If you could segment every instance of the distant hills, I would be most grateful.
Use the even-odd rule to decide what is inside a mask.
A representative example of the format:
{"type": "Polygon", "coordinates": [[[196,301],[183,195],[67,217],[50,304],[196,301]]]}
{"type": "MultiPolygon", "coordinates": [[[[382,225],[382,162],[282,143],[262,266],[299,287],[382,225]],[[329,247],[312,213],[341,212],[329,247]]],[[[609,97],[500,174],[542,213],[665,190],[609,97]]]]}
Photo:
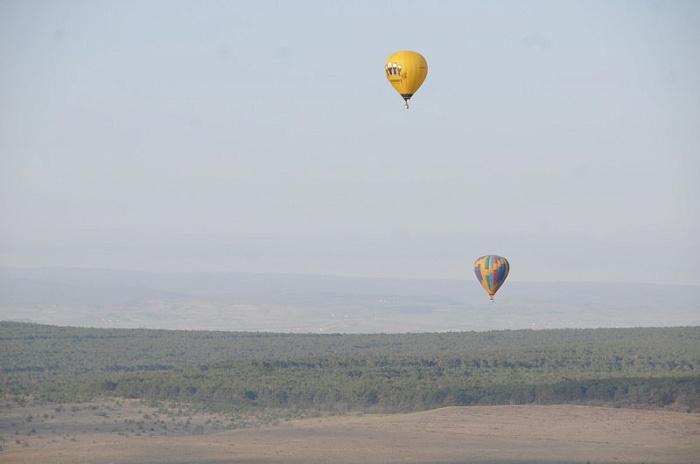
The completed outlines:
{"type": "Polygon", "coordinates": [[[260,274],[233,272],[162,273],[70,268],[0,268],[0,319],[69,326],[245,331],[358,333],[384,333],[497,330],[516,329],[700,326],[700,286],[664,285],[629,283],[541,283],[507,282],[497,295],[495,303],[489,303],[487,295],[474,279],[444,280],[369,278],[283,274],[260,274]]]}

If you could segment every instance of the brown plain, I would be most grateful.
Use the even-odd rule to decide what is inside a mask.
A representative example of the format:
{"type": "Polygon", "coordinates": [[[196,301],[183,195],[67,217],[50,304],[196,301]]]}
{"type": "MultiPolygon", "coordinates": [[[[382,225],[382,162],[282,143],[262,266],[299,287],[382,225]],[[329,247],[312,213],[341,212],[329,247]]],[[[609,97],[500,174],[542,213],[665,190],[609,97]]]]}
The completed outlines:
{"type": "MultiPolygon", "coordinates": [[[[81,429],[78,423],[97,419],[95,414],[72,416],[75,423],[48,423],[29,437],[13,432],[17,423],[28,414],[27,407],[0,411],[0,433],[4,450],[0,452],[0,463],[236,463],[240,464],[315,463],[333,464],[340,463],[439,463],[528,462],[700,463],[700,414],[664,411],[630,410],[580,406],[527,406],[452,407],[418,413],[386,415],[355,415],[289,420],[276,425],[187,436],[143,436],[110,434],[89,424],[81,429]],[[82,430],[71,437],[68,430],[82,430]]],[[[133,404],[134,418],[143,413],[143,405],[133,404]]],[[[200,414],[194,421],[204,421],[208,417],[200,414]]],[[[42,411],[35,407],[34,415],[42,411]]]]}

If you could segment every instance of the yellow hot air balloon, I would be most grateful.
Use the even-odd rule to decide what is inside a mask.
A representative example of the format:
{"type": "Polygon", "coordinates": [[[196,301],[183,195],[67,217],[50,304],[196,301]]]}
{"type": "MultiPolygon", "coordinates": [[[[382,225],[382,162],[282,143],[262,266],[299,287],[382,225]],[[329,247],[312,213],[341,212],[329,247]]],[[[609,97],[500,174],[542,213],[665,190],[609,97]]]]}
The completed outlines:
{"type": "Polygon", "coordinates": [[[505,258],[495,255],[486,255],[477,259],[474,264],[474,271],[477,278],[489,295],[492,302],[495,294],[504,282],[509,272],[510,265],[505,258]]]}
{"type": "Polygon", "coordinates": [[[428,71],[427,63],[424,57],[418,53],[411,51],[400,51],[393,54],[386,60],[385,67],[386,76],[393,87],[405,99],[405,108],[409,109],[409,100],[420,87],[426,78],[428,71]]]}

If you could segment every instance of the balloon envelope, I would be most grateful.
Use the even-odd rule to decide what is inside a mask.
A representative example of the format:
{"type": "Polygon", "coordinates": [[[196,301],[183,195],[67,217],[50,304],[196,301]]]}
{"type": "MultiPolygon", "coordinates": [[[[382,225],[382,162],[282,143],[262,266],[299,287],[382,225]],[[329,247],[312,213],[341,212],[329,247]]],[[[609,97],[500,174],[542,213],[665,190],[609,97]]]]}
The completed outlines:
{"type": "Polygon", "coordinates": [[[495,255],[486,255],[477,259],[474,264],[474,271],[477,278],[489,295],[492,302],[494,296],[505,280],[509,272],[509,263],[505,258],[495,255]]]}
{"type": "Polygon", "coordinates": [[[418,53],[411,51],[400,51],[393,54],[386,60],[385,67],[385,74],[390,83],[399,94],[403,97],[406,102],[405,108],[408,108],[408,102],[413,95],[420,87],[426,78],[428,70],[427,62],[423,56],[418,53]]]}

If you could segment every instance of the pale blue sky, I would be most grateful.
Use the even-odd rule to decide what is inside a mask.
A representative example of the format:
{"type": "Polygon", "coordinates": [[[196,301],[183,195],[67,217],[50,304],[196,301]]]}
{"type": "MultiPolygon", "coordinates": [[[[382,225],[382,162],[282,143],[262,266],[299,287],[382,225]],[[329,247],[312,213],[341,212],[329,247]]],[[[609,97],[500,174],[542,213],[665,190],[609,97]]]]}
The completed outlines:
{"type": "Polygon", "coordinates": [[[109,1],[0,1],[0,266],[74,266],[144,270],[288,272],[369,276],[474,279],[470,265],[479,256],[493,252],[511,260],[511,279],[520,281],[601,280],[700,284],[700,2],[694,1],[345,2],[109,1]],[[407,111],[383,74],[384,60],[393,52],[405,49],[421,52],[429,63],[429,75],[407,111]]]}

